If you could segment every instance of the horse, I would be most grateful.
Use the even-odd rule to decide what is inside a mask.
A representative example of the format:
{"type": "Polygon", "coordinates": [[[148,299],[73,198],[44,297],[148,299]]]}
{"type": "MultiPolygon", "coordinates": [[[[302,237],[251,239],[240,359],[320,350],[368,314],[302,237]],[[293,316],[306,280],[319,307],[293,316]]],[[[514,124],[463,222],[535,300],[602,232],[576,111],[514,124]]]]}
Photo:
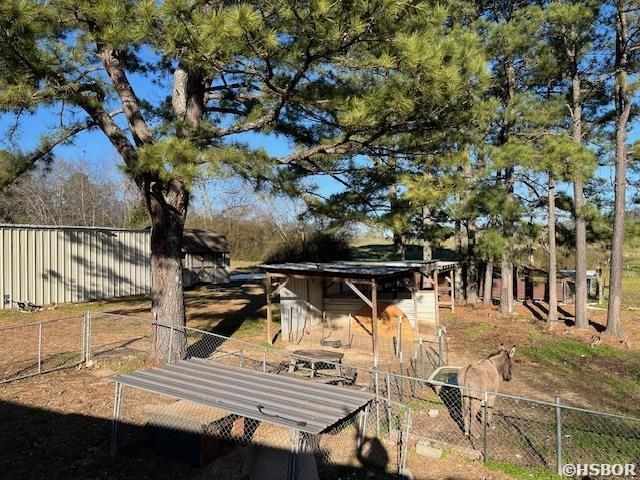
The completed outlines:
{"type": "MultiPolygon", "coordinates": [[[[469,438],[471,431],[471,419],[477,419],[478,414],[485,401],[485,392],[497,392],[500,388],[503,381],[509,382],[512,377],[512,369],[515,346],[507,351],[502,344],[498,353],[492,355],[485,359],[467,366],[458,372],[458,382],[462,399],[461,406],[461,411],[463,418],[465,435],[469,438]]],[[[492,411],[496,395],[488,394],[486,398],[487,402],[487,425],[491,424],[492,411]]]]}

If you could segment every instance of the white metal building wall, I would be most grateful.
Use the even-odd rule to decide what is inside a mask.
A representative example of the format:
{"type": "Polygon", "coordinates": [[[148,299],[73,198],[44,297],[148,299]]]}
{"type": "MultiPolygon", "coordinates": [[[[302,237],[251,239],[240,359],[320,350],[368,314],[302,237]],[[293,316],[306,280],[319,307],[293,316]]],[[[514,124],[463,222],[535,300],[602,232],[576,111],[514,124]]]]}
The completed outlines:
{"type": "Polygon", "coordinates": [[[87,227],[56,227],[0,225],[0,279],[1,309],[12,308],[4,300],[7,296],[14,301],[29,301],[39,305],[93,300],[150,293],[150,232],[145,230],[106,229],[87,227]]]}

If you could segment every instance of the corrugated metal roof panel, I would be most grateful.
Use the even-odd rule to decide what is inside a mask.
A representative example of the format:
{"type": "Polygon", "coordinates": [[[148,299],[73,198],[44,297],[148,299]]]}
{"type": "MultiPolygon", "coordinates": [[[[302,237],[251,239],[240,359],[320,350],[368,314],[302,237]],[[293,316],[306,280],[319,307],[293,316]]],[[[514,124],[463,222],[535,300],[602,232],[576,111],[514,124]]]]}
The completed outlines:
{"type": "Polygon", "coordinates": [[[232,367],[207,360],[193,358],[164,366],[113,377],[115,381],[124,385],[205,405],[257,420],[293,428],[313,434],[320,433],[362,408],[373,399],[373,395],[367,392],[316,383],[302,379],[232,367]]]}

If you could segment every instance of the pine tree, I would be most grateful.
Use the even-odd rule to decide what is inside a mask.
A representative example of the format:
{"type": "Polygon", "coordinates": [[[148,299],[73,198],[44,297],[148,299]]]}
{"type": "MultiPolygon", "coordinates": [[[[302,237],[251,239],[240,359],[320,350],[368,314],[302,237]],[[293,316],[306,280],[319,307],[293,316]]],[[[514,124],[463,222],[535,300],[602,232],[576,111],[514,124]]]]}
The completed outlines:
{"type": "MultiPolygon", "coordinates": [[[[584,105],[591,100],[598,89],[598,82],[592,83],[591,78],[594,72],[590,70],[591,64],[590,60],[598,34],[598,10],[601,2],[577,2],[564,0],[551,2],[545,10],[546,33],[551,49],[552,61],[559,75],[558,82],[561,89],[567,92],[567,98],[571,116],[570,132],[575,143],[582,144],[584,139],[583,120],[584,105]]],[[[583,330],[589,326],[586,310],[587,300],[587,228],[585,214],[584,178],[579,175],[573,178],[573,191],[574,205],[573,212],[575,228],[575,259],[576,281],[575,308],[575,325],[583,330]]]]}
{"type": "MultiPolygon", "coordinates": [[[[1,182],[6,186],[40,160],[51,159],[56,145],[72,140],[79,132],[91,131],[104,136],[118,153],[144,199],[151,221],[151,265],[153,309],[163,323],[183,326],[185,318],[181,279],[181,241],[193,183],[199,176],[229,170],[260,183],[270,178],[273,167],[316,173],[332,159],[376,144],[382,137],[431,124],[444,111],[465,103],[484,67],[475,35],[459,19],[459,10],[438,3],[385,0],[341,2],[195,2],[188,0],[51,0],[45,3],[10,0],[0,3],[0,111],[13,113],[18,126],[26,113],[42,107],[59,116],[63,126],[41,139],[40,145],[27,152],[4,152],[1,182]],[[242,134],[253,131],[273,132],[287,136],[296,144],[294,153],[275,159],[247,144],[242,134]],[[144,91],[158,87],[167,96],[158,103],[144,91]]],[[[158,352],[166,358],[169,335],[160,334],[158,352]]]]}
{"type": "Polygon", "coordinates": [[[640,26],[640,17],[638,13],[638,4],[633,0],[614,0],[613,5],[613,18],[615,22],[614,72],[613,97],[615,104],[615,161],[614,220],[611,250],[609,296],[606,333],[620,337],[624,336],[620,320],[625,225],[627,170],[628,157],[627,132],[632,106],[632,87],[628,78],[636,72],[640,44],[637,37],[638,26],[640,26]]]}

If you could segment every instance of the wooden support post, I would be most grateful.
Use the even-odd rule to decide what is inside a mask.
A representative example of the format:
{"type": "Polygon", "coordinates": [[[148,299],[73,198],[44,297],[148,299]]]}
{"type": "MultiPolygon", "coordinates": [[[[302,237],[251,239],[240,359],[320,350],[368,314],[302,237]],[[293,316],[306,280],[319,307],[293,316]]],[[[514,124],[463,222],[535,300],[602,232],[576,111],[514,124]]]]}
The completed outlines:
{"type": "Polygon", "coordinates": [[[378,319],[377,296],[377,283],[374,279],[371,286],[371,299],[372,321],[373,350],[374,360],[374,368],[377,368],[378,364],[378,319]]]}
{"type": "Polygon", "coordinates": [[[411,292],[413,304],[414,316],[414,324],[416,337],[415,338],[416,341],[419,341],[420,336],[419,323],[418,304],[417,297],[418,285],[418,281],[420,273],[413,273],[412,283],[411,288],[411,292]]]}
{"type": "Polygon", "coordinates": [[[451,311],[455,313],[455,266],[450,272],[449,279],[450,287],[451,307],[451,311]]]}
{"type": "Polygon", "coordinates": [[[272,298],[271,291],[272,287],[271,282],[271,277],[270,273],[266,273],[265,279],[267,303],[267,341],[269,345],[272,345],[273,338],[272,335],[272,298]]]}

